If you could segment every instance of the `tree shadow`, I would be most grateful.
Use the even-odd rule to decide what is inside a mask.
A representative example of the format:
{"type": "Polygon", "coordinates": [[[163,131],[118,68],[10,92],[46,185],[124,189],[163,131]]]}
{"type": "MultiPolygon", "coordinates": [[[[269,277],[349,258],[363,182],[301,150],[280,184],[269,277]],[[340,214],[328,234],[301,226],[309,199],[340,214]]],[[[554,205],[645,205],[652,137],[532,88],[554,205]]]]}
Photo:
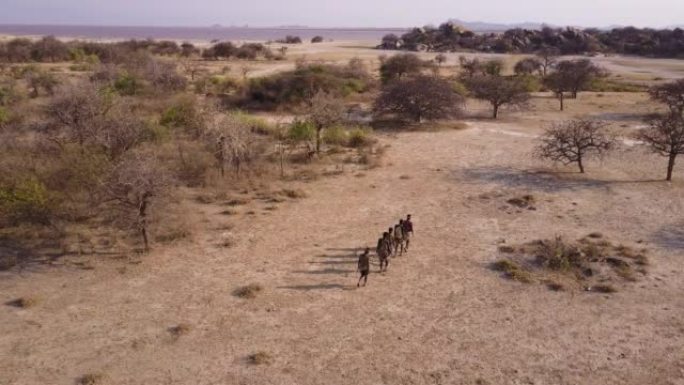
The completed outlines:
{"type": "Polygon", "coordinates": [[[350,290],[349,286],[338,284],[314,284],[310,285],[301,285],[281,286],[277,287],[278,289],[297,290],[301,291],[324,290],[332,290],[336,289],[343,290],[350,290]]]}
{"type": "Polygon", "coordinates": [[[293,273],[298,274],[324,275],[327,274],[337,274],[344,275],[355,272],[355,270],[351,270],[335,268],[324,268],[326,269],[318,270],[301,270],[293,271],[293,273]]]}
{"type": "Polygon", "coordinates": [[[653,242],[666,249],[671,250],[684,250],[684,223],[677,224],[672,224],[664,226],[654,233],[651,238],[653,242]]]}
{"type": "Polygon", "coordinates": [[[475,183],[482,182],[498,184],[505,187],[533,189],[548,192],[573,191],[588,189],[608,189],[611,185],[623,183],[624,184],[644,182],[652,182],[650,181],[607,181],[582,178],[582,174],[570,172],[530,171],[522,170],[506,167],[476,167],[452,173],[453,177],[461,182],[470,183],[475,183]]]}

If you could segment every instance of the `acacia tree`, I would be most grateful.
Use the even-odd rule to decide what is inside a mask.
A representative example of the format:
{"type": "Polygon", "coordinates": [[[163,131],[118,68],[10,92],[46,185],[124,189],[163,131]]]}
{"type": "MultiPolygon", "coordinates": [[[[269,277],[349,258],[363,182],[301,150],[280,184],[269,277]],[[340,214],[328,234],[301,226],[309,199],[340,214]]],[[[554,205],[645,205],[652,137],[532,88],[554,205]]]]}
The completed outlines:
{"type": "Polygon", "coordinates": [[[556,97],[560,103],[560,111],[564,111],[564,107],[565,93],[571,91],[571,85],[572,81],[569,76],[568,72],[554,72],[547,75],[544,79],[544,85],[553,92],[556,97]]]}
{"type": "Polygon", "coordinates": [[[148,229],[153,208],[158,201],[167,194],[172,184],[170,173],[162,166],[157,157],[148,152],[136,152],[122,159],[114,168],[104,183],[103,189],[108,201],[115,202],[122,214],[118,220],[123,224],[136,228],[142,238],[145,251],[149,250],[149,244],[148,229]]]}
{"type": "MultiPolygon", "coordinates": [[[[73,141],[82,146],[87,142],[97,137],[103,118],[113,106],[111,95],[98,91],[92,84],[83,84],[62,88],[58,96],[50,101],[46,108],[52,126],[58,129],[58,134],[64,132],[66,141],[73,141]]],[[[59,138],[54,135],[53,140],[59,142],[59,138]]]]}
{"type": "Polygon", "coordinates": [[[677,155],[684,154],[684,117],[678,113],[670,113],[651,120],[648,128],[643,129],[637,134],[638,138],[642,141],[655,153],[668,158],[668,162],[666,180],[671,181],[677,155]]]}
{"type": "Polygon", "coordinates": [[[399,54],[388,58],[382,61],[380,68],[380,75],[383,85],[395,80],[400,80],[405,77],[419,75],[426,66],[426,63],[414,54],[408,53],[406,54],[399,54]]]}
{"type": "Polygon", "coordinates": [[[576,163],[581,173],[584,173],[584,160],[589,157],[601,157],[614,148],[616,143],[615,138],[605,130],[606,124],[598,121],[580,120],[573,120],[568,122],[556,123],[549,127],[541,138],[535,152],[538,157],[567,165],[567,164],[576,163]]]}
{"type": "Polygon", "coordinates": [[[431,76],[419,76],[395,82],[384,87],[374,104],[374,112],[378,114],[389,113],[408,117],[419,123],[424,119],[437,119],[456,116],[461,113],[464,100],[454,89],[450,83],[440,78],[431,76]]]}
{"type": "Polygon", "coordinates": [[[578,60],[569,60],[561,61],[556,64],[556,72],[561,74],[566,80],[573,98],[576,98],[579,92],[586,89],[595,78],[605,76],[605,71],[601,68],[592,63],[589,59],[580,59],[578,60]]]}
{"type": "Polygon", "coordinates": [[[321,135],[323,129],[338,123],[343,119],[344,107],[342,101],[324,92],[320,91],[314,95],[310,103],[310,110],[308,120],[316,127],[316,136],[315,140],[316,148],[316,153],[320,153],[321,135]]]}
{"type": "Polygon", "coordinates": [[[475,76],[465,81],[466,86],[473,97],[489,102],[492,107],[492,116],[495,120],[498,116],[500,107],[507,105],[516,106],[520,107],[525,105],[530,96],[526,86],[519,78],[510,78],[499,76],[475,76]]]}
{"type": "Polygon", "coordinates": [[[238,177],[244,165],[248,165],[253,162],[257,155],[257,146],[258,142],[257,135],[253,133],[250,127],[235,117],[230,115],[220,115],[213,120],[204,134],[204,138],[207,146],[214,156],[216,160],[216,164],[221,176],[225,176],[225,164],[231,164],[238,177]]]}
{"type": "Polygon", "coordinates": [[[516,63],[514,68],[514,72],[518,75],[531,75],[535,73],[538,73],[543,76],[544,73],[542,63],[539,59],[530,57],[531,58],[526,58],[516,63]]]}

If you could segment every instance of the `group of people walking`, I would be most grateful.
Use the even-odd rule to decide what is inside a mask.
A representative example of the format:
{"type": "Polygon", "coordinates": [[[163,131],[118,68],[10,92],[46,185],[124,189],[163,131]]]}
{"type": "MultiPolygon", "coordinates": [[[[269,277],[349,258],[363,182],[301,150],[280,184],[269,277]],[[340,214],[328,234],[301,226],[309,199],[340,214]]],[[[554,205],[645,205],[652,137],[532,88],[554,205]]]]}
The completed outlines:
{"type": "MultiPolygon", "coordinates": [[[[382,236],[378,241],[376,248],[376,254],[378,258],[380,267],[380,272],[386,271],[388,267],[390,257],[395,256],[399,256],[408,251],[410,240],[413,234],[413,225],[411,219],[411,215],[407,215],[406,219],[400,219],[399,222],[382,234],[382,236]]],[[[367,283],[367,279],[370,271],[370,248],[367,247],[359,257],[358,264],[358,270],[360,277],[356,287],[360,287],[362,279],[364,287],[367,283]]]]}

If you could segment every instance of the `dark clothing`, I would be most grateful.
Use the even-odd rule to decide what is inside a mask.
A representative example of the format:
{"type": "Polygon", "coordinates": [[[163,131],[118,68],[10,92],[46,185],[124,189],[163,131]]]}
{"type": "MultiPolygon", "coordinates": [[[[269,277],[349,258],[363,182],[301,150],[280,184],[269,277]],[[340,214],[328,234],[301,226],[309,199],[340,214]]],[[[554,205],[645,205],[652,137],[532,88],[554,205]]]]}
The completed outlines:
{"type": "Polygon", "coordinates": [[[386,246],[385,247],[385,242],[384,238],[380,238],[378,241],[376,249],[376,253],[380,255],[382,251],[385,250],[386,246]]]}
{"type": "Polygon", "coordinates": [[[403,229],[405,233],[410,232],[412,233],[413,231],[413,226],[411,221],[409,220],[405,220],[403,223],[403,229]]]}
{"type": "Polygon", "coordinates": [[[362,275],[367,275],[370,269],[370,259],[368,253],[364,253],[359,256],[358,264],[358,268],[362,275]]]}

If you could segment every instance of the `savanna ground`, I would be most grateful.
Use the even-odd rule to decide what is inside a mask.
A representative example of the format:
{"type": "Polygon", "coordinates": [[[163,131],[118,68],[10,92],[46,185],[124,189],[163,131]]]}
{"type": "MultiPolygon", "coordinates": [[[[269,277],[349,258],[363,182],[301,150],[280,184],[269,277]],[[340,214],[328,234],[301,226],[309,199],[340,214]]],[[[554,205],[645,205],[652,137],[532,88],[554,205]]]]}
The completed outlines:
{"type": "MultiPolygon", "coordinates": [[[[684,168],[676,169],[673,183],[664,183],[665,161],[628,142],[612,157],[589,162],[585,176],[568,167],[553,167],[531,158],[536,138],[548,122],[589,115],[609,120],[625,138],[642,124],[638,117],[654,108],[644,94],[582,93],[563,113],[557,112],[557,100],[539,94],[527,111],[505,111],[499,122],[471,117],[461,129],[376,134],[387,147],[382,166],[363,170],[342,167],[325,177],[287,183],[286,188],[305,191],[306,197],[273,199],[248,188],[230,208],[221,200],[195,200],[190,190],[184,202],[190,214],[184,217],[194,236],[155,249],[149,254],[116,259],[101,255],[71,256],[22,270],[0,273],[0,301],[32,297],[36,303],[26,309],[3,305],[0,311],[0,384],[72,384],[76,382],[114,384],[684,384],[684,168]],[[612,241],[648,250],[649,270],[634,282],[615,282],[617,293],[603,294],[571,290],[556,292],[538,284],[523,284],[503,278],[489,266],[500,257],[498,246],[560,236],[576,239],[597,231],[612,241]],[[382,230],[410,212],[416,231],[409,254],[392,259],[388,273],[378,274],[375,259],[367,288],[356,289],[356,254],[364,246],[373,246],[382,230]],[[522,210],[508,204],[508,198],[533,195],[536,210],[522,210]],[[235,290],[254,283],[262,288],[251,298],[236,297],[235,290]]],[[[642,59],[598,58],[618,74],[634,81],[678,78],[684,71],[682,62],[642,59]]],[[[358,43],[327,43],[293,49],[290,55],[333,60],[377,56],[377,51],[360,48],[358,43]]],[[[276,63],[253,71],[280,71],[294,63],[276,63]]],[[[469,102],[471,112],[481,107],[475,102],[469,102]]]]}

